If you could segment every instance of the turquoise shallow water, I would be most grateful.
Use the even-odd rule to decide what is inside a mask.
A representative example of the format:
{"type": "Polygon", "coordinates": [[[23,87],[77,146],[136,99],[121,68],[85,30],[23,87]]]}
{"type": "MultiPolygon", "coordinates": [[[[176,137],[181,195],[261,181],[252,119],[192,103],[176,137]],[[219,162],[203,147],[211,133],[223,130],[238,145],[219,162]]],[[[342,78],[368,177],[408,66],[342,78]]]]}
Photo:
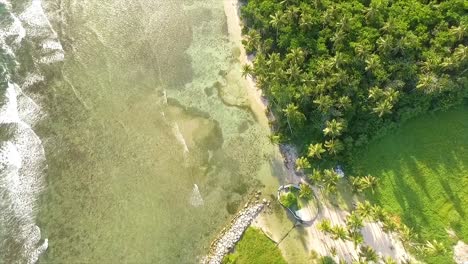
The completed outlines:
{"type": "MultiPolygon", "coordinates": [[[[195,263],[205,254],[211,240],[236,209],[243,204],[243,196],[262,183],[257,179],[269,177],[272,148],[267,139],[268,129],[259,125],[248,104],[237,58],[239,50],[229,41],[222,0],[193,1],[185,0],[127,1],[19,0],[1,5],[11,18],[15,16],[25,35],[16,43],[11,42],[20,34],[10,32],[5,43],[12,47],[16,66],[11,66],[11,81],[16,83],[18,94],[23,94],[38,106],[35,117],[31,120],[30,106],[18,107],[37,137],[43,158],[27,152],[18,154],[23,157],[19,164],[28,169],[27,156],[36,161],[35,170],[19,171],[17,177],[34,186],[33,193],[21,188],[30,206],[27,217],[21,216],[21,211],[2,212],[2,221],[14,224],[1,231],[0,245],[9,245],[0,250],[0,262],[15,263],[33,262],[39,256],[39,263],[195,263]],[[24,229],[28,227],[21,239],[15,228],[24,229]],[[31,241],[29,234],[36,234],[31,241]]],[[[4,146],[10,134],[3,126],[1,132],[4,146]]],[[[11,193],[11,187],[5,186],[1,195],[11,193]]],[[[2,170],[1,179],[13,178],[2,170]]],[[[8,26],[14,23],[14,18],[3,21],[8,26]]],[[[2,88],[2,98],[6,98],[6,88],[2,88]]],[[[3,204],[11,209],[11,200],[3,204]]]]}

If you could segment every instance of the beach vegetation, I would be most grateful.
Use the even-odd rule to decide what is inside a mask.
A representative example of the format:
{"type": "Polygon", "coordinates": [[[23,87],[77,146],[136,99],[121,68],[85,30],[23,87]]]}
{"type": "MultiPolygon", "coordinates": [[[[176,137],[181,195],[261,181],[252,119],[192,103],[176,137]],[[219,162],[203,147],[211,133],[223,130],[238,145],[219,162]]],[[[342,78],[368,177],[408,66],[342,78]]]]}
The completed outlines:
{"type": "Polygon", "coordinates": [[[289,193],[283,194],[280,197],[280,203],[286,207],[292,209],[298,208],[298,200],[296,194],[292,192],[287,192],[289,193]]]}
{"type": "Polygon", "coordinates": [[[307,201],[313,198],[313,191],[311,187],[308,184],[302,183],[300,185],[299,197],[306,200],[307,201]]]}

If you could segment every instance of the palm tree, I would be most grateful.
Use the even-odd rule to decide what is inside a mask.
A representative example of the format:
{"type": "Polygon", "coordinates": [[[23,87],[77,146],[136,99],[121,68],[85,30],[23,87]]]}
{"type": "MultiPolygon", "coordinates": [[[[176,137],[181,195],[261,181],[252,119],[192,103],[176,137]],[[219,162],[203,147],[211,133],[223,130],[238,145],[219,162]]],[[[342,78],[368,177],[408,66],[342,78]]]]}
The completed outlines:
{"type": "Polygon", "coordinates": [[[369,246],[365,245],[362,245],[360,248],[359,257],[363,258],[367,263],[372,262],[377,262],[379,258],[377,254],[374,249],[369,246]]]}
{"type": "Polygon", "coordinates": [[[318,226],[317,226],[319,230],[325,233],[330,233],[332,229],[331,223],[329,219],[324,219],[318,223],[318,226]]]}
{"type": "Polygon", "coordinates": [[[391,89],[387,89],[384,93],[386,97],[386,99],[393,103],[394,102],[397,100],[400,94],[401,93],[397,90],[393,88],[389,88],[391,89]]]}
{"type": "Polygon", "coordinates": [[[369,52],[369,47],[363,43],[357,43],[354,49],[356,54],[360,58],[365,58],[369,52]]]}
{"type": "Polygon", "coordinates": [[[328,95],[321,95],[312,102],[316,104],[317,104],[317,108],[324,114],[328,113],[329,109],[330,110],[334,103],[332,98],[328,95]]]}
{"type": "Polygon", "coordinates": [[[337,47],[342,46],[340,45],[344,42],[346,35],[346,34],[342,29],[338,29],[340,30],[336,31],[334,35],[331,39],[333,42],[333,46],[334,44],[335,49],[337,49],[337,47]]]}
{"type": "Polygon", "coordinates": [[[378,55],[374,54],[373,54],[370,56],[365,60],[366,64],[365,70],[371,72],[380,67],[380,59],[378,55]]]}
{"type": "Polygon", "coordinates": [[[276,39],[278,36],[278,31],[280,26],[282,22],[282,13],[280,11],[276,11],[274,15],[270,15],[270,20],[269,22],[272,27],[276,29],[276,39]]]}
{"type": "Polygon", "coordinates": [[[369,89],[369,94],[368,98],[371,99],[373,99],[375,101],[379,100],[384,94],[383,90],[378,87],[374,87],[376,86],[373,87],[369,89]]]}
{"type": "Polygon", "coordinates": [[[392,17],[390,17],[384,24],[381,30],[389,34],[392,34],[394,31],[396,27],[396,20],[392,17]]]}
{"type": "Polygon", "coordinates": [[[334,67],[338,69],[342,67],[346,62],[346,59],[343,53],[339,52],[336,52],[335,56],[330,58],[330,62],[329,63],[330,67],[334,67]]]}
{"type": "Polygon", "coordinates": [[[325,141],[324,147],[327,148],[328,152],[333,155],[336,155],[344,149],[344,146],[342,142],[338,139],[332,139],[325,141]]]}
{"type": "Polygon", "coordinates": [[[338,84],[342,84],[340,85],[347,84],[349,82],[348,75],[344,70],[337,70],[336,72],[332,74],[333,78],[332,79],[333,83],[338,84]]]}
{"type": "Polygon", "coordinates": [[[297,159],[296,160],[296,170],[299,171],[304,169],[308,169],[311,168],[311,165],[309,161],[306,157],[301,157],[297,159]]]}
{"type": "Polygon", "coordinates": [[[325,150],[323,147],[322,143],[317,143],[315,144],[310,144],[308,148],[308,157],[316,158],[321,159],[321,154],[325,152],[325,150]]]}
{"type": "Polygon", "coordinates": [[[364,203],[358,202],[356,208],[356,213],[358,213],[361,217],[366,218],[370,217],[372,214],[372,210],[373,208],[369,201],[365,200],[367,201],[362,202],[364,203]]]}
{"type": "Polygon", "coordinates": [[[419,75],[418,85],[417,83],[416,88],[420,89],[429,93],[434,91],[437,90],[438,86],[438,81],[437,77],[433,74],[431,73],[427,73],[429,74],[419,75]]]}
{"type": "Polygon", "coordinates": [[[340,30],[347,31],[350,29],[350,25],[351,23],[350,19],[345,15],[346,16],[343,16],[341,20],[337,24],[339,27],[340,25],[340,30]]]}
{"type": "Polygon", "coordinates": [[[461,63],[466,62],[466,61],[468,57],[468,47],[461,44],[459,44],[459,46],[454,50],[453,55],[454,60],[458,63],[461,63]]]}
{"type": "Polygon", "coordinates": [[[386,220],[382,222],[383,226],[382,227],[383,231],[389,233],[394,232],[398,229],[398,225],[393,219],[389,218],[387,218],[388,219],[384,219],[386,220]]]}
{"type": "Polygon", "coordinates": [[[290,131],[292,134],[292,129],[291,124],[296,125],[301,124],[305,119],[305,118],[304,114],[300,112],[298,106],[297,106],[293,103],[289,103],[285,109],[283,109],[283,113],[285,114],[290,131]]]}
{"type": "Polygon", "coordinates": [[[355,212],[352,212],[346,219],[346,224],[349,230],[353,231],[358,231],[364,226],[363,219],[360,215],[355,212]]]}
{"type": "Polygon", "coordinates": [[[299,15],[300,10],[297,6],[293,5],[292,5],[288,7],[284,15],[289,22],[293,22],[294,21],[298,18],[298,13],[299,15]]]}
{"type": "Polygon", "coordinates": [[[341,109],[346,110],[350,108],[352,104],[351,103],[351,99],[347,96],[341,96],[340,98],[339,96],[337,103],[336,102],[337,107],[341,109]]]}
{"type": "Polygon", "coordinates": [[[427,241],[423,248],[424,252],[431,255],[442,254],[446,252],[446,249],[443,243],[436,240],[431,241],[427,241]]]}
{"type": "Polygon", "coordinates": [[[355,249],[357,249],[357,246],[363,243],[364,241],[363,235],[358,231],[350,231],[348,235],[350,240],[353,242],[355,249]]]}
{"type": "Polygon", "coordinates": [[[266,64],[271,67],[270,68],[270,69],[274,69],[281,68],[280,66],[282,66],[282,63],[280,54],[275,52],[270,55],[268,60],[266,64]]]}
{"type": "Polygon", "coordinates": [[[392,50],[393,40],[393,39],[391,36],[387,35],[384,36],[386,37],[381,37],[377,40],[377,44],[380,52],[382,52],[386,53],[392,50]]]}
{"type": "Polygon", "coordinates": [[[302,71],[300,67],[295,63],[291,63],[290,67],[287,69],[286,74],[289,75],[290,80],[298,80],[296,79],[300,76],[302,71]]]}
{"type": "Polygon", "coordinates": [[[456,36],[457,40],[460,41],[464,38],[468,31],[466,26],[460,23],[461,24],[457,27],[452,27],[450,30],[451,33],[455,36],[456,36]]]}
{"type": "Polygon", "coordinates": [[[300,184],[300,188],[299,197],[300,197],[306,200],[310,200],[313,196],[313,192],[311,187],[307,184],[303,183],[300,184]]]}
{"type": "Polygon", "coordinates": [[[375,221],[379,221],[384,222],[388,221],[389,218],[390,220],[388,213],[382,207],[378,205],[374,205],[373,207],[372,205],[371,214],[372,216],[375,221]]]}
{"type": "Polygon", "coordinates": [[[344,130],[344,126],[342,122],[335,120],[337,119],[333,119],[330,121],[326,121],[326,126],[323,130],[323,131],[326,136],[330,136],[333,138],[337,136],[340,136],[343,130],[344,130]]]}
{"type": "Polygon", "coordinates": [[[351,184],[355,192],[362,192],[364,189],[362,185],[361,186],[361,181],[360,177],[356,177],[352,176],[350,177],[351,183],[351,184]]]}
{"type": "Polygon", "coordinates": [[[336,225],[338,226],[333,226],[331,230],[331,235],[332,239],[336,240],[339,239],[343,241],[347,239],[347,233],[346,229],[342,226],[336,225]]]}
{"type": "Polygon", "coordinates": [[[313,183],[317,183],[322,182],[323,179],[321,171],[317,169],[313,169],[312,173],[309,175],[308,176],[309,180],[313,183]]]}
{"type": "MultiPolygon", "coordinates": [[[[256,50],[260,43],[261,37],[260,33],[255,30],[251,29],[247,34],[246,43],[245,41],[246,49],[249,51],[251,51],[256,50]]],[[[257,56],[256,59],[259,59],[257,56]]]]}
{"type": "Polygon", "coordinates": [[[330,70],[329,64],[324,60],[319,60],[316,67],[317,71],[318,74],[324,76],[328,74],[330,70]]]}
{"type": "Polygon", "coordinates": [[[300,48],[293,48],[295,49],[291,49],[289,53],[286,56],[287,59],[295,64],[299,64],[298,65],[302,64],[305,58],[305,56],[304,51],[300,48]]]}
{"type": "Polygon", "coordinates": [[[322,20],[324,24],[328,24],[332,23],[335,18],[337,11],[336,7],[333,5],[329,6],[328,5],[325,11],[324,11],[322,16],[322,20]]]}
{"type": "Polygon", "coordinates": [[[242,67],[242,77],[245,77],[252,74],[253,72],[253,67],[249,64],[244,64],[242,67]]]}
{"type": "Polygon", "coordinates": [[[415,236],[412,230],[407,226],[401,223],[399,233],[400,238],[403,242],[407,242],[411,241],[414,237],[415,236]]]}
{"type": "Polygon", "coordinates": [[[325,191],[329,193],[333,193],[336,191],[336,187],[338,182],[340,178],[338,174],[333,170],[327,169],[326,168],[323,172],[323,178],[322,183],[323,181],[323,187],[325,191]]]}
{"type": "Polygon", "coordinates": [[[384,116],[386,114],[390,114],[392,111],[393,105],[388,100],[384,100],[382,101],[377,103],[376,107],[373,108],[372,111],[377,114],[380,117],[384,116]]]}
{"type": "Polygon", "coordinates": [[[372,21],[378,17],[380,13],[379,11],[380,7],[380,3],[375,3],[377,2],[372,1],[369,7],[365,9],[365,16],[366,20],[371,21],[372,21]]]}
{"type": "Polygon", "coordinates": [[[365,189],[370,188],[372,192],[373,194],[376,187],[377,187],[378,181],[374,176],[368,175],[361,178],[361,183],[362,185],[365,189]]]}
{"type": "Polygon", "coordinates": [[[452,67],[454,64],[453,60],[451,59],[453,58],[447,57],[443,59],[443,62],[441,62],[441,67],[444,69],[448,69],[452,68],[452,67]]]}
{"type": "Polygon", "coordinates": [[[310,14],[306,13],[302,13],[300,17],[299,25],[302,30],[309,29],[313,24],[313,18],[310,14]]]}

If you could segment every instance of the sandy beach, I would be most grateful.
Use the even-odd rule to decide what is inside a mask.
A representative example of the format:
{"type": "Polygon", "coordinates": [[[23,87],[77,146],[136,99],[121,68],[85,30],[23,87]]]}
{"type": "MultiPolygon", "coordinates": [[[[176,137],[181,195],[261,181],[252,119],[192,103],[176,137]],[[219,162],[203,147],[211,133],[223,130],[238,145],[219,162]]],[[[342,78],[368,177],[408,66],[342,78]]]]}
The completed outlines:
{"type": "MultiPolygon", "coordinates": [[[[241,43],[242,39],[242,23],[240,19],[240,3],[236,0],[224,0],[224,8],[227,20],[228,30],[230,40],[235,46],[239,48],[240,52],[239,59],[241,65],[248,64],[252,64],[252,62],[247,55],[245,49],[241,43]]],[[[268,125],[268,120],[264,112],[267,110],[267,103],[266,98],[262,97],[262,91],[256,87],[255,82],[250,75],[244,80],[245,84],[246,89],[247,87],[248,98],[251,104],[252,110],[261,118],[262,124],[268,125]]]]}

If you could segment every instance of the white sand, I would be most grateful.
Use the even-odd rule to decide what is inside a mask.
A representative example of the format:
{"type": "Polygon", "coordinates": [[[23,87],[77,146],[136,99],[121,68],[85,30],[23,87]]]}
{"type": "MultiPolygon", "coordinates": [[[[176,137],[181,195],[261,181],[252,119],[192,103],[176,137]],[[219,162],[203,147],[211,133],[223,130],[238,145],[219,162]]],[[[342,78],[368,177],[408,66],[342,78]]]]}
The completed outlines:
{"type": "MultiPolygon", "coordinates": [[[[240,17],[240,8],[238,0],[224,0],[224,6],[225,12],[227,19],[229,38],[240,51],[239,62],[240,60],[241,65],[248,64],[252,64],[251,60],[247,56],[245,49],[241,42],[242,40],[242,29],[240,17]]],[[[261,122],[268,125],[268,121],[266,117],[265,112],[267,108],[267,103],[266,99],[262,97],[262,91],[256,87],[255,83],[251,76],[248,76],[244,81],[247,88],[248,96],[252,108],[255,113],[261,116],[261,122]]]]}
{"type": "Polygon", "coordinates": [[[454,249],[454,259],[457,264],[468,264],[468,245],[464,243],[464,242],[460,240],[455,246],[454,249]]]}

